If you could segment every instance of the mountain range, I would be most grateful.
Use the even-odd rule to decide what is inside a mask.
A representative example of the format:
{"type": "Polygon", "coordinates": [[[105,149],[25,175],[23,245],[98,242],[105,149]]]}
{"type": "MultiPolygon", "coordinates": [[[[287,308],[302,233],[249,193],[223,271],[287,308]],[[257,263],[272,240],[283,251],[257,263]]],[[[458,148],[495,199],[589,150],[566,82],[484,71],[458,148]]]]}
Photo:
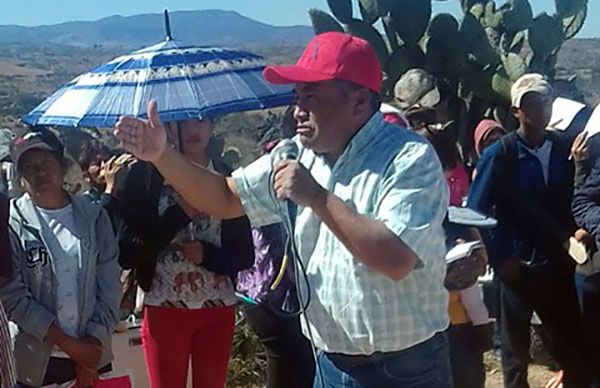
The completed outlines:
{"type": "MultiPolygon", "coordinates": [[[[10,43],[88,45],[139,47],[155,43],[165,38],[164,14],[142,14],[133,16],[113,16],[95,21],[77,21],[51,25],[29,27],[10,25],[0,25],[0,43],[10,43]]],[[[172,36],[177,40],[200,45],[233,45],[256,46],[291,45],[304,45],[313,35],[312,27],[304,26],[290,26],[282,27],[269,25],[243,16],[233,11],[211,10],[179,11],[170,13],[172,36]]]]}

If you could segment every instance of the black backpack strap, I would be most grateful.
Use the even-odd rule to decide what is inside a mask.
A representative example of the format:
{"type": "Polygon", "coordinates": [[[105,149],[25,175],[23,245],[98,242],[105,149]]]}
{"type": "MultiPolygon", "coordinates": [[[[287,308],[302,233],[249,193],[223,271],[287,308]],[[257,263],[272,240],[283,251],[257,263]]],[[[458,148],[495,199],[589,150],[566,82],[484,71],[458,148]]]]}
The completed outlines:
{"type": "Polygon", "coordinates": [[[518,156],[517,133],[514,131],[500,138],[501,148],[501,153],[500,155],[501,161],[500,165],[502,166],[500,170],[502,178],[501,177],[502,186],[506,186],[507,183],[513,180],[516,172],[518,160],[518,156]]]}

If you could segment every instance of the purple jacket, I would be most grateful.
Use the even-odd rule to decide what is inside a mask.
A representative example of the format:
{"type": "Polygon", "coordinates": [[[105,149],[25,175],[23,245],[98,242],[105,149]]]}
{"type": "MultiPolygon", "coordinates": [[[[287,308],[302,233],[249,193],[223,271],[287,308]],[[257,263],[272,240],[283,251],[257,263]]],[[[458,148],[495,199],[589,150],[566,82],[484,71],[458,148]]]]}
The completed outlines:
{"type": "Polygon", "coordinates": [[[286,240],[285,233],[281,224],[275,224],[252,229],[252,234],[255,250],[255,261],[253,267],[247,270],[238,273],[237,284],[236,288],[238,292],[260,303],[264,302],[270,286],[277,275],[281,264],[284,253],[286,240]]]}

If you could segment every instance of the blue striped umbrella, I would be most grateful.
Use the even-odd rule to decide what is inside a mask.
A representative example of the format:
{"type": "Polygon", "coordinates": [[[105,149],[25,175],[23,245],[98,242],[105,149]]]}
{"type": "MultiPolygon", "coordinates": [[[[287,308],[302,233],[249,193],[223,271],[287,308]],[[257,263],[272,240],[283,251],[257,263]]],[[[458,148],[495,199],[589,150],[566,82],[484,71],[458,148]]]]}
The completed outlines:
{"type": "Polygon", "coordinates": [[[262,57],[242,50],[214,47],[200,47],[180,45],[170,38],[170,33],[168,28],[166,41],[115,59],[76,78],[58,90],[22,119],[29,125],[48,125],[82,127],[112,127],[121,115],[146,117],[146,105],[149,100],[157,100],[161,121],[168,122],[197,118],[206,119],[229,113],[288,105],[293,102],[293,92],[290,86],[271,85],[261,77],[265,64],[262,57]]]}

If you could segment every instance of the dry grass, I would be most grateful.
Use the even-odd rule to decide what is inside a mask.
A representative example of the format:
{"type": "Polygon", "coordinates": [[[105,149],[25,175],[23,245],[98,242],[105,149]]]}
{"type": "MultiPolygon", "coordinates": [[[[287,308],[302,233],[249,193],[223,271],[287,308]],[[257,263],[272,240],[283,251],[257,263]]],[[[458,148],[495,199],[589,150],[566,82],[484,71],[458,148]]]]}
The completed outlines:
{"type": "Polygon", "coordinates": [[[43,70],[24,66],[24,65],[16,63],[10,60],[0,60],[0,76],[15,77],[34,77],[47,75],[52,73],[49,71],[43,70]]]}
{"type": "MultiPolygon", "coordinates": [[[[486,388],[502,388],[503,384],[502,371],[499,359],[490,352],[485,355],[484,360],[486,367],[486,388]]],[[[529,368],[529,383],[532,388],[539,388],[544,387],[553,374],[547,367],[533,364],[529,368]]]]}
{"type": "Polygon", "coordinates": [[[232,355],[230,359],[227,387],[236,388],[257,388],[264,387],[266,379],[265,375],[266,359],[262,346],[258,339],[244,322],[242,315],[238,312],[238,322],[233,342],[232,355]]]}

